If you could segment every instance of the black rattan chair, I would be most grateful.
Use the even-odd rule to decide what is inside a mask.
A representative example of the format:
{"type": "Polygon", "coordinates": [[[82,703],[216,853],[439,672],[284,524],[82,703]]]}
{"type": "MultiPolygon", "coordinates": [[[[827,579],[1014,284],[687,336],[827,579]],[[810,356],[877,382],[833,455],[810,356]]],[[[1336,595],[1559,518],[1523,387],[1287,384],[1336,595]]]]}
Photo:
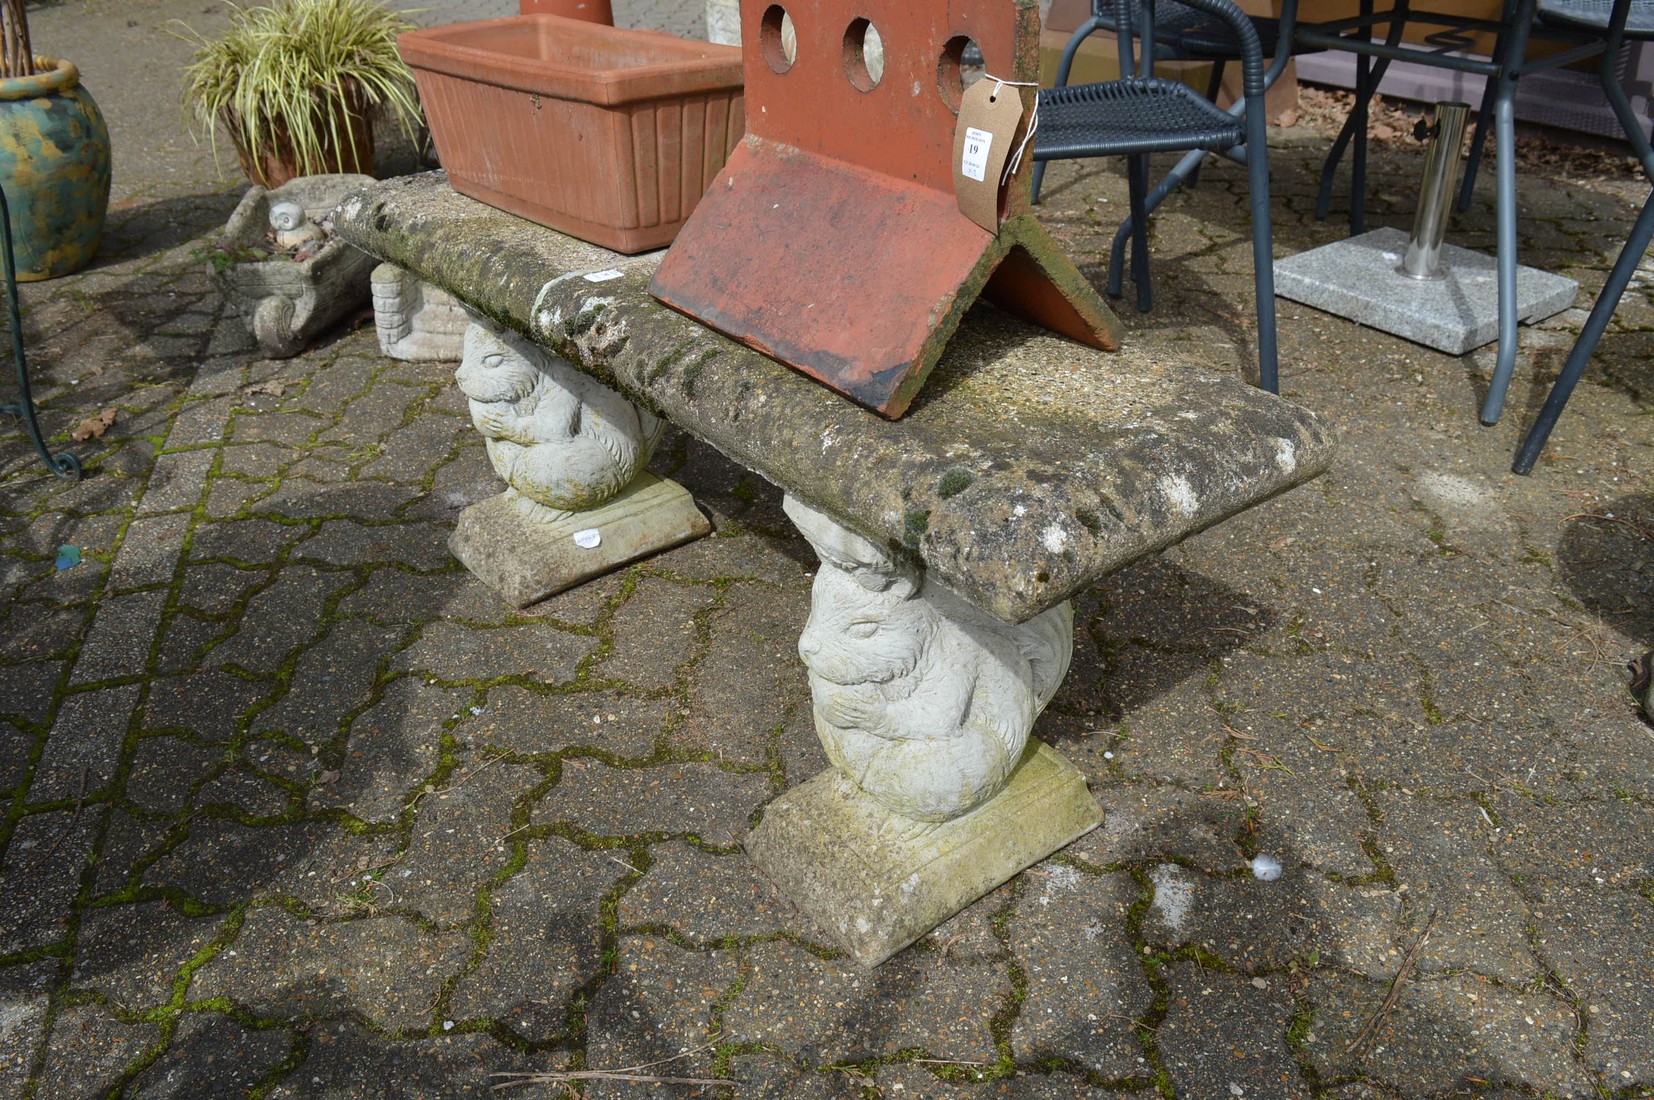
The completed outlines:
{"type": "MultiPolygon", "coordinates": [[[[1209,63],[1212,67],[1205,98],[1214,101],[1218,99],[1227,64],[1242,60],[1243,49],[1230,22],[1177,0],[1157,0],[1154,12],[1154,58],[1156,62],[1192,61],[1209,63]]],[[[1273,18],[1248,16],[1258,35],[1263,56],[1273,58],[1279,51],[1281,21],[1273,18]]],[[[1092,0],[1093,14],[1103,31],[1116,31],[1117,19],[1113,0],[1092,0]]],[[[1129,26],[1138,27],[1142,17],[1140,0],[1128,0],[1129,26]]]]}
{"type": "MultiPolygon", "coordinates": [[[[1130,199],[1131,270],[1140,310],[1152,308],[1147,239],[1147,214],[1177,183],[1188,178],[1205,152],[1220,152],[1247,165],[1249,172],[1261,387],[1278,393],[1276,333],[1264,98],[1267,82],[1258,27],[1230,0],[1162,0],[1168,16],[1183,34],[1196,24],[1217,44],[1217,27],[1227,27],[1242,63],[1244,96],[1233,110],[1225,111],[1184,84],[1152,76],[1153,60],[1161,55],[1155,0],[1093,0],[1093,16],[1072,35],[1060,62],[1056,86],[1039,93],[1039,122],[1034,144],[1033,194],[1037,200],[1046,160],[1125,155],[1130,199]],[[1117,29],[1122,79],[1073,86],[1066,84],[1079,44],[1106,24],[1117,29]],[[1148,183],[1148,154],[1171,151],[1193,151],[1151,195],[1148,183]]],[[[1109,276],[1109,294],[1121,296],[1121,249],[1116,249],[1109,276]]]]}

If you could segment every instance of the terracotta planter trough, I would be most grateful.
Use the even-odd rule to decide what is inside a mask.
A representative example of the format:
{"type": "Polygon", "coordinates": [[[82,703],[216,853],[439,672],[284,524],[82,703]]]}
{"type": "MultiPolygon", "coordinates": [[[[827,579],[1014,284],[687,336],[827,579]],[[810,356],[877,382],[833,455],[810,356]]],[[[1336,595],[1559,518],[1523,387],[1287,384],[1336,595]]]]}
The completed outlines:
{"type": "Polygon", "coordinates": [[[415,31],[402,36],[398,46],[414,73],[433,139],[454,188],[481,201],[614,250],[631,253],[668,245],[745,132],[740,50],[651,31],[628,30],[549,15],[524,15],[415,31]]]}

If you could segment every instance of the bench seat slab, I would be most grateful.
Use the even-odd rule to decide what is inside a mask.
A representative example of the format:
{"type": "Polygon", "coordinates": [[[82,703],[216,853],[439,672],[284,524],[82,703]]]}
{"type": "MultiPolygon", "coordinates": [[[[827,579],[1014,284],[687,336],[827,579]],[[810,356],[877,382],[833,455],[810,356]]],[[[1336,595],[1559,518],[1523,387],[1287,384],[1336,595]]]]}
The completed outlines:
{"type": "Polygon", "coordinates": [[[541,345],[871,540],[917,556],[932,578],[1001,620],[1025,622],[1129,563],[1313,477],[1332,461],[1334,433],[1312,413],[1196,363],[1150,357],[1138,349],[1106,353],[1074,344],[984,305],[971,310],[904,420],[891,423],[793,371],[659,304],[647,291],[659,254],[627,259],[456,195],[441,172],[379,182],[346,198],[334,222],[346,241],[449,292],[479,313],[541,345]]]}

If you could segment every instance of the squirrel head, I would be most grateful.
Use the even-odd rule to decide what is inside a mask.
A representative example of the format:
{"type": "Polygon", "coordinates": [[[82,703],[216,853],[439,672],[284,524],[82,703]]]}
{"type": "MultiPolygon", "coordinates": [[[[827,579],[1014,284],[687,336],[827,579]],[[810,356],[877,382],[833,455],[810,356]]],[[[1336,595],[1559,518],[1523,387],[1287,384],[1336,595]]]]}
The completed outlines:
{"type": "Polygon", "coordinates": [[[811,614],[800,637],[799,651],[807,667],[816,675],[836,685],[891,684],[913,674],[935,637],[940,619],[928,601],[916,598],[906,586],[893,586],[884,590],[869,590],[856,577],[832,565],[823,564],[814,585],[811,614]]]}
{"type": "Polygon", "coordinates": [[[860,587],[873,592],[890,591],[903,598],[916,594],[923,587],[919,572],[913,562],[900,560],[868,539],[844,527],[824,513],[813,508],[789,494],[783,498],[783,509],[810,543],[825,567],[832,567],[851,577],[860,587]]]}
{"type": "Polygon", "coordinates": [[[473,323],[468,326],[464,336],[462,360],[455,373],[456,382],[470,400],[485,403],[517,402],[532,393],[540,374],[527,353],[521,348],[497,336],[481,324],[473,323]]]}

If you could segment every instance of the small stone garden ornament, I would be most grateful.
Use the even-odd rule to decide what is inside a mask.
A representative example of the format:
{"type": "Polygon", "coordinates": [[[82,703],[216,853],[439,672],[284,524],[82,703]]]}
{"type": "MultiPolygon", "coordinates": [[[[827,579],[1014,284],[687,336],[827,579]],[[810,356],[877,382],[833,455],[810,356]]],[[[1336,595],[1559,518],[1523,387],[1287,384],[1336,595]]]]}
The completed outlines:
{"type": "Polygon", "coordinates": [[[349,190],[374,182],[364,175],[341,174],[297,178],[272,191],[255,185],[243,197],[228,222],[220,245],[209,253],[220,288],[245,321],[263,353],[270,358],[288,358],[301,352],[318,333],[367,304],[373,259],[330,234],[325,218],[349,190]]]}
{"type": "Polygon", "coordinates": [[[451,295],[392,264],[384,263],[375,268],[371,277],[374,317],[381,351],[389,357],[410,361],[454,361],[462,357],[465,333],[470,323],[470,316],[451,295]]]}
{"type": "Polygon", "coordinates": [[[273,242],[277,249],[297,255],[307,244],[319,247],[325,240],[327,232],[311,220],[301,205],[290,200],[271,204],[269,218],[273,242]]]}

